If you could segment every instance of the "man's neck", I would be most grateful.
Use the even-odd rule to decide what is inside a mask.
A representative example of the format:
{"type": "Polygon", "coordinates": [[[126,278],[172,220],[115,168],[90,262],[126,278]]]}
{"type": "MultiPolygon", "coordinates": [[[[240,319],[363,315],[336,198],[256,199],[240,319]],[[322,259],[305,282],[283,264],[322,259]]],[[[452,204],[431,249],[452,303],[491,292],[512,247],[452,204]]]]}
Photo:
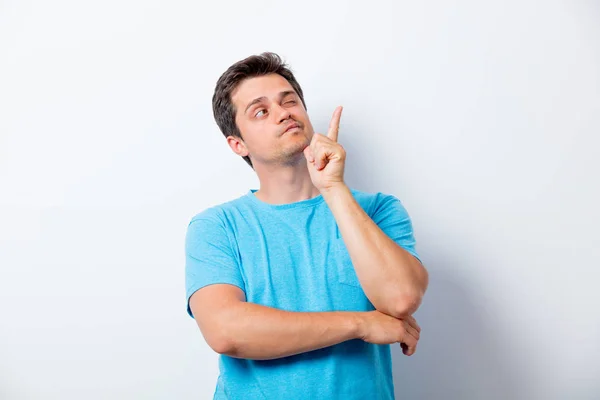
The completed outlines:
{"type": "Polygon", "coordinates": [[[292,203],[313,198],[320,194],[319,190],[314,186],[311,179],[305,162],[297,164],[299,165],[275,168],[270,171],[260,168],[256,170],[260,183],[260,189],[254,193],[257,198],[264,202],[275,205],[292,203]]]}

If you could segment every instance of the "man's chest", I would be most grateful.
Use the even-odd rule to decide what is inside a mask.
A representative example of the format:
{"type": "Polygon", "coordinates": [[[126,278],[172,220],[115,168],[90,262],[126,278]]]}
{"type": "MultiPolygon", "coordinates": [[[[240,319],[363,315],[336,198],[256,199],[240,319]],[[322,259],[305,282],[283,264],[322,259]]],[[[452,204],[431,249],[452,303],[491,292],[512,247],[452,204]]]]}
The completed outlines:
{"type": "Polygon", "coordinates": [[[374,309],[362,290],[349,254],[335,224],[306,226],[298,228],[298,224],[292,225],[258,229],[237,237],[238,254],[241,270],[245,285],[247,301],[290,311],[364,311],[374,309]]]}

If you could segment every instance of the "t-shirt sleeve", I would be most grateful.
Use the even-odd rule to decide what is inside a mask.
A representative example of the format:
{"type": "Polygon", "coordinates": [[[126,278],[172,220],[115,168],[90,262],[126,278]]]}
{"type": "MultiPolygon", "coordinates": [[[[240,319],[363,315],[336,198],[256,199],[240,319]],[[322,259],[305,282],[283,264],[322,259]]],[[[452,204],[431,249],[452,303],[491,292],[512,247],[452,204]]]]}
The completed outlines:
{"type": "Polygon", "coordinates": [[[245,287],[238,261],[235,255],[230,238],[224,225],[216,216],[196,217],[189,222],[185,239],[185,273],[187,308],[188,315],[193,316],[189,303],[190,298],[194,292],[208,285],[220,283],[235,285],[245,291],[245,287]]]}
{"type": "Polygon", "coordinates": [[[388,195],[379,193],[376,197],[372,219],[380,228],[384,232],[393,240],[421,262],[421,260],[415,248],[416,244],[413,231],[412,222],[405,208],[399,199],[392,195],[388,195]]]}

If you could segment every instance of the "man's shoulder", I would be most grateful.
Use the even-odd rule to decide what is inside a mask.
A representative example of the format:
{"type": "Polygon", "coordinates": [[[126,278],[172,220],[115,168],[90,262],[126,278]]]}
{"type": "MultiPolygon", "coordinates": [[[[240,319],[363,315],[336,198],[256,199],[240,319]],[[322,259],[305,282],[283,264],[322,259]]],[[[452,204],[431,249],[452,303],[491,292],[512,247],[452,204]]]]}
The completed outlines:
{"type": "Polygon", "coordinates": [[[370,214],[370,212],[376,210],[379,205],[388,201],[399,200],[397,197],[392,194],[384,192],[378,191],[377,192],[358,190],[359,189],[350,188],[351,192],[356,200],[362,207],[366,212],[370,214]]]}
{"type": "Polygon", "coordinates": [[[227,215],[231,215],[231,211],[237,210],[245,204],[246,195],[241,195],[234,199],[223,202],[210,205],[192,216],[190,223],[199,220],[207,220],[215,222],[222,222],[227,219],[227,215]]]}

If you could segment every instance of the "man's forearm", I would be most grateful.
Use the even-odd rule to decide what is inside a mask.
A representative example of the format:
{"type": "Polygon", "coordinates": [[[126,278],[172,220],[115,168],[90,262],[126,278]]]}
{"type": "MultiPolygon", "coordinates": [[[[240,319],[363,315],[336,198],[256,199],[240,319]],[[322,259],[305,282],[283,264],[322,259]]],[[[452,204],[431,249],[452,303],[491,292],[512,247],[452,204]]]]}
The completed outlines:
{"type": "Polygon", "coordinates": [[[280,358],[326,347],[352,339],[359,338],[359,333],[360,312],[291,312],[247,302],[241,302],[230,307],[221,320],[221,334],[225,336],[223,342],[227,344],[221,353],[232,357],[262,360],[280,358]]]}
{"type": "Polygon", "coordinates": [[[389,315],[399,318],[413,313],[419,305],[428,284],[428,273],[418,260],[388,237],[366,213],[353,197],[350,190],[346,185],[341,184],[322,194],[334,216],[350,255],[358,277],[365,293],[374,306],[379,310],[389,315]]]}

